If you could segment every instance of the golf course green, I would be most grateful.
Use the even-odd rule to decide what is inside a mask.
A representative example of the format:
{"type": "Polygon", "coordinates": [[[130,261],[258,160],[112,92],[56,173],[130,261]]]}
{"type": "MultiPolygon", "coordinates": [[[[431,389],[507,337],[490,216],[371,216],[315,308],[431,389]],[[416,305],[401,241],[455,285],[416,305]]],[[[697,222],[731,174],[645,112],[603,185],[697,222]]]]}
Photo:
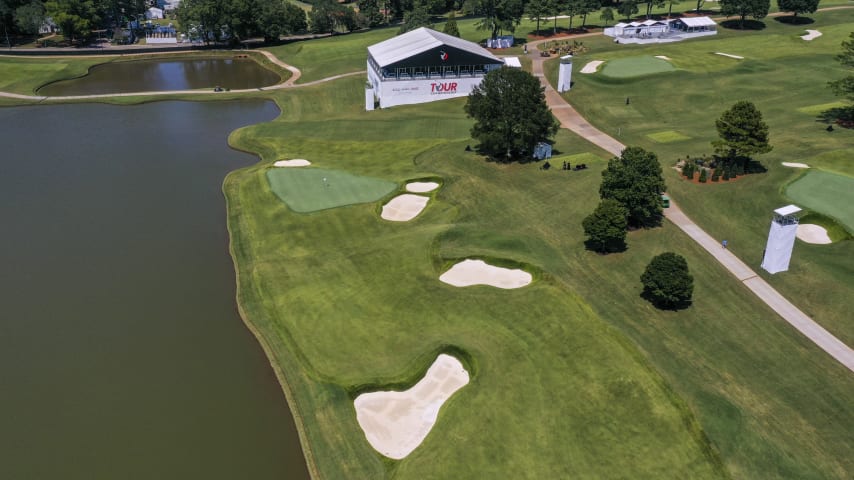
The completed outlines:
{"type": "Polygon", "coordinates": [[[835,218],[843,223],[849,231],[854,231],[854,178],[837,174],[814,170],[809,172],[786,188],[786,194],[800,205],[835,218]]]}
{"type": "MultiPolygon", "coordinates": [[[[476,154],[462,99],[365,112],[363,75],[307,86],[245,95],[275,100],[283,113],[274,120],[234,130],[228,140],[234,148],[259,155],[259,163],[229,173],[223,184],[240,314],[266,352],[291,407],[312,477],[317,479],[580,478],[685,479],[726,478],[846,479],[854,473],[854,375],[793,329],[674,224],[629,232],[625,252],[603,255],[587,250],[581,222],[598,205],[601,175],[611,155],[564,129],[555,136],[553,163],[587,164],[585,171],[541,170],[538,163],[496,163],[476,154]],[[357,421],[353,400],[365,392],[408,389],[417,383],[441,352],[459,358],[472,378],[438,410],[435,424],[421,445],[400,461],[386,458],[371,447],[357,421]],[[694,280],[693,305],[678,311],[657,310],[642,297],[641,275],[652,257],[670,251],[685,257],[694,280]],[[438,277],[464,258],[530,271],[535,281],[524,288],[508,290],[485,286],[454,287],[438,277]],[[383,202],[412,179],[441,179],[441,188],[430,193],[430,205],[412,222],[384,222],[378,214],[383,202]],[[274,161],[285,158],[311,158],[312,167],[273,168],[274,161]]],[[[854,345],[852,282],[854,274],[854,243],[837,231],[832,245],[796,244],[790,271],[772,276],[758,268],[773,210],[794,201],[843,222],[850,222],[851,208],[827,211],[834,197],[815,193],[831,175],[838,188],[850,190],[852,129],[826,130],[818,106],[838,104],[826,83],[847,73],[833,58],[854,24],[854,8],[810,14],[822,36],[810,42],[799,39],[804,28],[765,18],[765,29],[738,31],[720,28],[717,36],[670,44],[620,45],[603,36],[589,36],[574,64],[606,60],[601,74],[575,75],[573,88],[562,95],[593,125],[627,145],[643,147],[659,155],[670,195],[698,225],[717,238],[727,238],[732,251],[802,310],[848,345],[854,345]],[[753,100],[770,126],[772,151],[757,158],[768,171],[700,186],[682,179],[674,167],[678,159],[711,155],[715,118],[739,99],[753,100]],[[780,166],[782,162],[806,162],[818,170],[809,172],[780,166]],[[743,61],[716,55],[715,51],[741,55],[743,61]]],[[[396,27],[270,47],[280,59],[302,69],[301,83],[365,69],[365,47],[395,35],[396,27]]],[[[38,82],[24,73],[41,69],[43,78],[61,74],[45,65],[27,65],[1,84],[22,93],[38,82]]],[[[482,40],[473,18],[458,21],[463,38],[482,40]]],[[[546,61],[546,77],[556,85],[557,61],[546,61]]],[[[517,38],[536,28],[527,19],[517,28],[517,38]]],[[[82,67],[72,61],[62,68],[77,71],[82,67]]]]}

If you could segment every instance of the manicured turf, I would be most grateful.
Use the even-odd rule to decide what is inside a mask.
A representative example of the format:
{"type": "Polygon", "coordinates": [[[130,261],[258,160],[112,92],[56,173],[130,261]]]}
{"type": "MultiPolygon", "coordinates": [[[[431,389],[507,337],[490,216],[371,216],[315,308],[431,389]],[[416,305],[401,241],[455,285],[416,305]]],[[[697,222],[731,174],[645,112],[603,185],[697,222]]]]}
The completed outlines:
{"type": "MultiPolygon", "coordinates": [[[[665,169],[670,194],[690,217],[714,237],[729,240],[731,249],[783,294],[849,345],[854,345],[854,326],[848,312],[854,311],[854,296],[850,295],[851,278],[854,273],[854,242],[843,242],[827,247],[812,245],[797,248],[789,272],[772,276],[758,268],[772,211],[793,201],[783,193],[785,186],[803,172],[780,166],[781,162],[802,162],[824,168],[851,170],[847,156],[830,152],[850,151],[854,141],[854,130],[836,127],[831,133],[817,117],[797,111],[801,107],[836,103],[840,101],[827,86],[827,81],[850,74],[835,59],[854,22],[854,9],[844,9],[810,15],[816,22],[809,27],[822,31],[824,36],[807,43],[798,37],[803,27],[766,19],[764,31],[736,31],[719,27],[717,36],[683,42],[641,46],[618,45],[601,38],[584,39],[591,51],[575,57],[579,65],[591,59],[607,60],[638,55],[667,55],[679,70],[663,75],[616,81],[594,75],[575,75],[573,89],[564,96],[594,125],[628,145],[640,146],[657,152],[665,169]],[[770,126],[770,138],[775,150],[756,158],[769,169],[768,173],[740,178],[736,181],[699,185],[683,181],[670,166],[689,155],[693,158],[714,153],[710,142],[716,138],[715,119],[741,98],[754,102],[770,126]],[[647,136],[665,130],[681,131],[693,138],[682,142],[657,143],[647,136]],[[718,51],[743,54],[747,59],[737,61],[709,53],[718,51]],[[631,105],[625,106],[625,97],[631,97],[631,105]],[[633,115],[624,114],[630,106],[633,115]]],[[[548,77],[556,83],[558,66],[553,61],[546,64],[548,77]]]]}
{"type": "Polygon", "coordinates": [[[797,111],[808,115],[815,116],[819,115],[823,112],[835,108],[839,108],[848,105],[844,102],[838,102],[832,102],[814,105],[810,105],[802,107],[797,108],[797,111]]]}
{"type": "Polygon", "coordinates": [[[86,58],[82,59],[74,58],[27,59],[7,57],[0,57],[0,91],[8,92],[26,95],[35,95],[35,90],[40,86],[55,80],[72,78],[84,75],[92,65],[109,61],[114,57],[86,58]]]}
{"type": "Polygon", "coordinates": [[[658,143],[667,143],[678,142],[688,140],[692,138],[679,132],[671,130],[666,130],[668,131],[664,131],[648,134],[647,133],[646,137],[658,143]]]}
{"type": "Polygon", "coordinates": [[[629,78],[674,71],[675,67],[668,61],[650,56],[637,56],[635,57],[621,58],[606,62],[601,72],[603,75],[614,78],[629,78]]]}
{"type": "Polygon", "coordinates": [[[397,187],[396,183],[375,178],[353,175],[342,171],[317,168],[273,168],[266,171],[271,191],[284,202],[295,212],[306,213],[355,204],[374,202],[389,194],[397,187]]]}
{"type": "Polygon", "coordinates": [[[464,148],[471,143],[461,99],[364,113],[360,77],[280,94],[276,97],[286,115],[275,121],[235,131],[231,141],[241,149],[260,152],[265,159],[305,157],[345,171],[401,183],[410,178],[440,177],[444,182],[428,210],[413,222],[402,225],[379,221],[373,204],[326,210],[310,216],[296,214],[271,199],[264,164],[230,174],[225,185],[242,310],[262,335],[288,383],[292,407],[300,419],[316,469],[326,478],[615,478],[631,472],[632,478],[702,478],[726,475],[737,478],[827,478],[852,470],[850,431],[854,419],[854,382],[848,372],[796,333],[672,225],[629,234],[629,251],[604,257],[584,250],[580,220],[594,209],[606,155],[564,131],[557,136],[555,161],[570,158],[591,168],[582,172],[540,171],[537,164],[505,165],[485,162],[464,148]],[[470,357],[474,379],[439,412],[439,420],[423,445],[401,462],[385,461],[369,447],[354,419],[353,392],[412,384],[446,344],[456,346],[470,357]],[[641,298],[639,277],[650,257],[669,249],[687,257],[696,285],[694,306],[679,312],[657,311],[641,298]],[[481,286],[459,290],[436,279],[457,258],[506,259],[538,273],[533,286],[509,292],[481,286]]]}
{"type": "Polygon", "coordinates": [[[785,193],[799,205],[833,217],[844,224],[850,231],[854,231],[854,178],[815,170],[811,170],[802,177],[788,186],[785,193]]]}

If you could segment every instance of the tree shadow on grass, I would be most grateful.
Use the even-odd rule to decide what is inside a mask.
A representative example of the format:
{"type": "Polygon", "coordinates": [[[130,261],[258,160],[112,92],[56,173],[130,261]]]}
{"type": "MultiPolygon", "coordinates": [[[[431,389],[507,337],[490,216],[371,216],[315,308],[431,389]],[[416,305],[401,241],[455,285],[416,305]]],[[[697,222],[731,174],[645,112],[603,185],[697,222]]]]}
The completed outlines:
{"type": "Polygon", "coordinates": [[[738,19],[724,20],[720,25],[725,28],[729,29],[740,30],[763,30],[766,28],[766,24],[760,21],[746,19],[743,23],[738,19]]]}
{"type": "Polygon", "coordinates": [[[655,307],[660,310],[664,310],[677,311],[686,309],[692,305],[692,301],[688,300],[679,302],[663,302],[645,289],[640,295],[640,297],[649,302],[655,307]]]}
{"type": "Polygon", "coordinates": [[[829,109],[822,112],[818,115],[817,121],[827,124],[835,124],[843,128],[850,129],[854,128],[854,106],[849,106],[845,107],[838,107],[829,109]]]}
{"type": "Polygon", "coordinates": [[[807,17],[790,15],[788,16],[775,17],[774,20],[780,23],[791,25],[806,25],[814,23],[814,19],[807,17]]]}
{"type": "Polygon", "coordinates": [[[619,253],[624,252],[629,248],[624,240],[617,242],[610,242],[603,246],[600,242],[595,242],[588,238],[584,243],[586,250],[592,251],[602,255],[606,255],[612,253],[619,253]]]}

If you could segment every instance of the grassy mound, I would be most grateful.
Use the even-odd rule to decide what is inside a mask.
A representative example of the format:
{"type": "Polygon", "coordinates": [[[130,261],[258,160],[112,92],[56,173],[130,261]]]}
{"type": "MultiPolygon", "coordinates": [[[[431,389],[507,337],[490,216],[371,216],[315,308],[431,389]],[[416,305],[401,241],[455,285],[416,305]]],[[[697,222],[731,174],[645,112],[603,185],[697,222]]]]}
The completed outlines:
{"type": "Polygon", "coordinates": [[[295,212],[306,213],[344,206],[376,201],[389,194],[397,187],[396,183],[379,179],[355,175],[340,171],[316,168],[274,168],[266,171],[271,191],[284,202],[295,212]]]}
{"type": "Polygon", "coordinates": [[[650,56],[637,56],[635,57],[621,58],[607,62],[602,70],[603,75],[614,78],[629,78],[674,71],[676,68],[668,61],[650,56]]]}
{"type": "Polygon", "coordinates": [[[798,204],[837,219],[850,231],[854,231],[854,178],[813,169],[787,187],[786,194],[798,204]]]}

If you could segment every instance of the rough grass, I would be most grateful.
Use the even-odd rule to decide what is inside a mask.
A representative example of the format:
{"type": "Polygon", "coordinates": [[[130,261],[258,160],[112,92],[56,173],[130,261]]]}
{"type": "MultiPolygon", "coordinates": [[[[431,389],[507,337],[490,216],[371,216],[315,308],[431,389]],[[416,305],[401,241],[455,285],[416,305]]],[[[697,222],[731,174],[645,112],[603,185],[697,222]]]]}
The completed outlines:
{"type": "Polygon", "coordinates": [[[284,202],[295,212],[306,213],[350,205],[373,202],[389,194],[397,187],[396,183],[374,178],[354,175],[337,170],[304,167],[302,168],[273,168],[266,171],[271,191],[284,202]]]}
{"type": "Polygon", "coordinates": [[[850,231],[854,231],[854,178],[812,169],[787,187],[786,194],[800,205],[832,217],[838,220],[850,231]]]}
{"type": "Polygon", "coordinates": [[[11,57],[0,57],[0,91],[28,95],[35,95],[35,90],[40,86],[53,81],[84,76],[91,66],[108,61],[116,57],[82,58],[39,58],[35,59],[11,57]]]}

